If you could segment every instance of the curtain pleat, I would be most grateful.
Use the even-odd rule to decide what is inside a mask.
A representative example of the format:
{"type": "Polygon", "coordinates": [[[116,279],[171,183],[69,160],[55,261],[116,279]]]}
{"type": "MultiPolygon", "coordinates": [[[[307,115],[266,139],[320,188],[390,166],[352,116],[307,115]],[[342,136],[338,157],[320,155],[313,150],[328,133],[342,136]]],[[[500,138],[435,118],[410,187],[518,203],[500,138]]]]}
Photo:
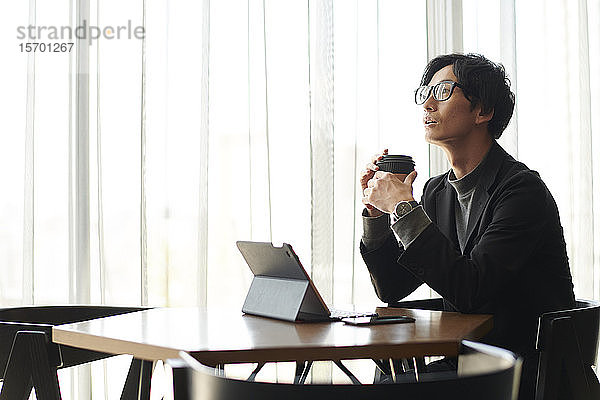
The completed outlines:
{"type": "MultiPolygon", "coordinates": [[[[27,79],[26,112],[25,134],[24,199],[23,239],[22,304],[34,304],[35,295],[34,290],[34,261],[35,243],[34,239],[35,235],[34,229],[35,225],[35,184],[34,180],[35,164],[35,92],[36,70],[35,72],[36,53],[29,53],[27,63],[27,79]]],[[[29,25],[36,25],[36,0],[29,0],[29,25]]]]}
{"type": "MultiPolygon", "coordinates": [[[[311,186],[311,276],[325,302],[332,304],[334,295],[334,170],[335,166],[334,147],[334,116],[333,31],[333,0],[309,0],[308,5],[309,84],[310,90],[310,146],[311,172],[310,176],[311,186]]],[[[311,373],[313,381],[331,381],[332,365],[314,364],[311,373]]]]}
{"type": "Polygon", "coordinates": [[[572,14],[570,18],[572,28],[567,31],[567,38],[569,45],[568,76],[577,78],[570,81],[570,89],[569,98],[571,112],[569,120],[570,140],[569,150],[571,155],[573,170],[571,175],[578,178],[570,181],[572,186],[572,240],[569,241],[571,250],[572,263],[571,267],[575,275],[578,296],[586,298],[594,298],[593,290],[594,282],[589,278],[590,268],[594,263],[593,246],[589,245],[594,242],[593,209],[589,205],[594,204],[592,167],[594,155],[592,149],[590,74],[589,40],[588,31],[587,0],[580,0],[576,3],[568,4],[566,12],[572,14]]]}
{"type": "MultiPolygon", "coordinates": [[[[592,160],[591,170],[593,178],[591,191],[595,200],[592,204],[594,233],[593,245],[594,251],[593,270],[588,272],[588,278],[591,274],[594,283],[593,296],[594,299],[600,299],[600,200],[600,160],[595,156],[592,160]]],[[[589,71],[600,71],[600,40],[589,40],[591,38],[596,38],[600,37],[600,0],[590,0],[588,4],[588,43],[590,51],[589,58],[590,66],[589,71]]],[[[600,113],[594,111],[600,109],[600,76],[596,73],[590,73],[590,85],[591,93],[590,97],[591,121],[591,137],[592,143],[591,150],[593,155],[600,154],[600,113]]]]}
{"type": "MultiPolygon", "coordinates": [[[[362,197],[361,188],[356,178],[361,170],[359,165],[358,138],[358,97],[358,83],[355,76],[354,82],[352,108],[354,117],[353,120],[353,129],[351,130],[353,138],[353,148],[352,169],[354,177],[352,180],[353,188],[352,193],[353,197],[352,206],[352,241],[350,250],[351,254],[351,269],[350,292],[349,300],[351,304],[355,304],[357,289],[357,268],[359,268],[357,261],[359,257],[357,253],[361,234],[356,228],[360,219],[360,211],[362,208],[362,197]]],[[[352,57],[354,72],[358,71],[359,57],[358,45],[359,41],[359,0],[356,0],[352,7],[354,35],[353,34],[354,44],[352,47],[354,53],[352,57]]]]}
{"type": "MultiPolygon", "coordinates": [[[[103,190],[103,174],[102,135],[101,88],[101,54],[100,50],[101,44],[97,42],[96,47],[96,60],[97,64],[96,73],[96,159],[97,211],[97,237],[98,259],[98,283],[100,295],[100,304],[106,304],[106,275],[104,233],[104,213],[103,190]]],[[[100,1],[96,2],[96,12],[98,23],[100,25],[100,1]]]]}
{"type": "Polygon", "coordinates": [[[248,239],[260,241],[273,241],[272,214],[271,175],[271,161],[269,131],[269,98],[268,94],[267,47],[266,5],[264,0],[247,0],[247,37],[248,65],[247,70],[248,102],[247,106],[248,112],[248,178],[249,186],[248,213],[249,235],[248,239]]]}
{"type": "MultiPolygon", "coordinates": [[[[74,121],[74,130],[70,135],[71,141],[70,145],[71,159],[69,174],[71,178],[69,187],[71,203],[69,227],[69,245],[71,249],[69,260],[70,294],[70,302],[74,304],[89,304],[91,300],[90,247],[89,157],[90,89],[90,47],[85,39],[79,39],[75,39],[76,56],[76,72],[70,83],[75,84],[74,121]]],[[[91,391],[91,372],[89,366],[77,368],[76,378],[73,379],[72,393],[76,391],[78,397],[86,396],[91,391]]],[[[78,26],[90,23],[90,0],[78,0],[75,4],[75,19],[78,26]]]]}
{"type": "Polygon", "coordinates": [[[311,232],[312,276],[325,301],[331,303],[333,299],[334,231],[334,161],[333,142],[334,138],[333,115],[333,91],[334,87],[333,72],[333,22],[332,18],[333,8],[332,0],[321,0],[309,3],[309,14],[312,7],[315,14],[314,27],[309,21],[309,30],[314,36],[309,33],[309,41],[311,45],[310,68],[309,80],[311,97],[310,151],[311,163],[311,232]]]}
{"type": "MultiPolygon", "coordinates": [[[[511,89],[514,93],[518,93],[516,38],[516,13],[514,0],[500,0],[499,27],[499,33],[500,39],[498,45],[500,48],[499,60],[501,60],[505,68],[511,83],[511,89]]],[[[518,118],[519,108],[517,102],[510,122],[502,136],[500,142],[503,147],[514,157],[518,159],[518,118]]],[[[485,10],[485,4],[482,8],[485,10]]]]}
{"type": "MultiPolygon", "coordinates": [[[[70,299],[72,303],[86,304],[90,302],[90,245],[89,234],[90,230],[89,211],[89,47],[85,39],[76,39],[77,58],[76,65],[74,110],[75,131],[71,133],[71,140],[70,149],[71,153],[70,176],[71,176],[69,197],[72,202],[69,244],[71,249],[69,261],[69,275],[71,280],[70,291],[70,299]]],[[[78,0],[76,8],[76,21],[78,26],[88,22],[90,17],[90,5],[89,0],[78,0]]]]}
{"type": "MultiPolygon", "coordinates": [[[[140,304],[144,306],[148,305],[148,271],[147,232],[146,181],[146,143],[147,139],[146,124],[146,37],[142,38],[141,61],[141,71],[140,120],[140,281],[141,285],[140,290],[141,295],[140,304]]],[[[146,31],[146,1],[142,0],[142,26],[146,31]]]]}
{"type": "Polygon", "coordinates": [[[199,111],[200,115],[200,131],[199,166],[200,170],[199,177],[199,202],[198,225],[198,254],[197,277],[198,286],[197,289],[197,305],[203,307],[207,306],[208,246],[209,235],[208,226],[209,211],[208,206],[209,194],[208,190],[209,186],[208,176],[209,154],[209,70],[210,44],[210,0],[202,0],[201,40],[200,41],[202,58],[201,83],[200,91],[201,107],[199,111]]]}

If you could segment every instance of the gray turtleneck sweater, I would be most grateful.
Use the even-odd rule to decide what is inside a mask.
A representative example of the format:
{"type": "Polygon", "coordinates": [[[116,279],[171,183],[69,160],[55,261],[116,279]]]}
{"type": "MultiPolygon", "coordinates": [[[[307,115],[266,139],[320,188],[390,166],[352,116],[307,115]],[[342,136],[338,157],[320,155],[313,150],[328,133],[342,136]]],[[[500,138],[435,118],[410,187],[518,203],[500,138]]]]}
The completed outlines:
{"type": "Polygon", "coordinates": [[[471,207],[475,191],[477,190],[477,184],[480,176],[483,169],[483,165],[487,157],[485,157],[483,161],[473,170],[468,174],[459,179],[457,179],[453,171],[451,170],[448,176],[448,180],[457,193],[457,201],[455,204],[455,219],[457,235],[461,251],[463,253],[467,239],[467,231],[471,207]]]}

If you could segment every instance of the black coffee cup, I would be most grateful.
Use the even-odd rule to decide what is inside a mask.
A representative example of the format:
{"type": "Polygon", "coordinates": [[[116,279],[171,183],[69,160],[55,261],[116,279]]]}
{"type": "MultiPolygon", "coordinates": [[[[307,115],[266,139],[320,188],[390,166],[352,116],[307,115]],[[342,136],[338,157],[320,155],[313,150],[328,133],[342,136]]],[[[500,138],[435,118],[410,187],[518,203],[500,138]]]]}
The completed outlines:
{"type": "Polygon", "coordinates": [[[415,164],[411,156],[403,155],[384,155],[381,160],[376,161],[376,165],[378,166],[380,171],[388,172],[398,174],[408,174],[414,170],[415,164]]]}

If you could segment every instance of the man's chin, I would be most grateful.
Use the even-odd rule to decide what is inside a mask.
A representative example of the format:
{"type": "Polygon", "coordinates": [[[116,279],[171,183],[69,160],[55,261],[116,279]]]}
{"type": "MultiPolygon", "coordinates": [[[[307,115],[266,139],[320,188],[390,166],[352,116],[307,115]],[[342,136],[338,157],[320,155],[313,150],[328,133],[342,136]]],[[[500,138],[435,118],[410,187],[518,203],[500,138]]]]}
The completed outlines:
{"type": "Polygon", "coordinates": [[[440,149],[444,149],[456,143],[456,142],[455,138],[451,137],[440,137],[440,135],[427,135],[426,133],[425,140],[428,144],[434,145],[440,148],[440,149]]]}
{"type": "Polygon", "coordinates": [[[444,138],[437,135],[430,131],[426,131],[425,134],[425,141],[430,144],[438,145],[444,141],[444,138]]]}

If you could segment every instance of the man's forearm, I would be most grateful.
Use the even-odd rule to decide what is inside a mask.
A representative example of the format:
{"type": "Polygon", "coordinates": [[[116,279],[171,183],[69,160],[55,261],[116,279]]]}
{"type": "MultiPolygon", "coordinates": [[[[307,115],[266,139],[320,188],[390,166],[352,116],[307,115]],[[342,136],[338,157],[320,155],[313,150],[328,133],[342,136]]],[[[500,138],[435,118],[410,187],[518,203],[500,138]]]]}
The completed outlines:
{"type": "Polygon", "coordinates": [[[363,231],[362,242],[366,250],[373,250],[382,246],[383,244],[392,233],[390,226],[390,218],[388,214],[383,214],[376,217],[370,217],[367,210],[365,208],[362,215],[363,219],[363,231]]]}

